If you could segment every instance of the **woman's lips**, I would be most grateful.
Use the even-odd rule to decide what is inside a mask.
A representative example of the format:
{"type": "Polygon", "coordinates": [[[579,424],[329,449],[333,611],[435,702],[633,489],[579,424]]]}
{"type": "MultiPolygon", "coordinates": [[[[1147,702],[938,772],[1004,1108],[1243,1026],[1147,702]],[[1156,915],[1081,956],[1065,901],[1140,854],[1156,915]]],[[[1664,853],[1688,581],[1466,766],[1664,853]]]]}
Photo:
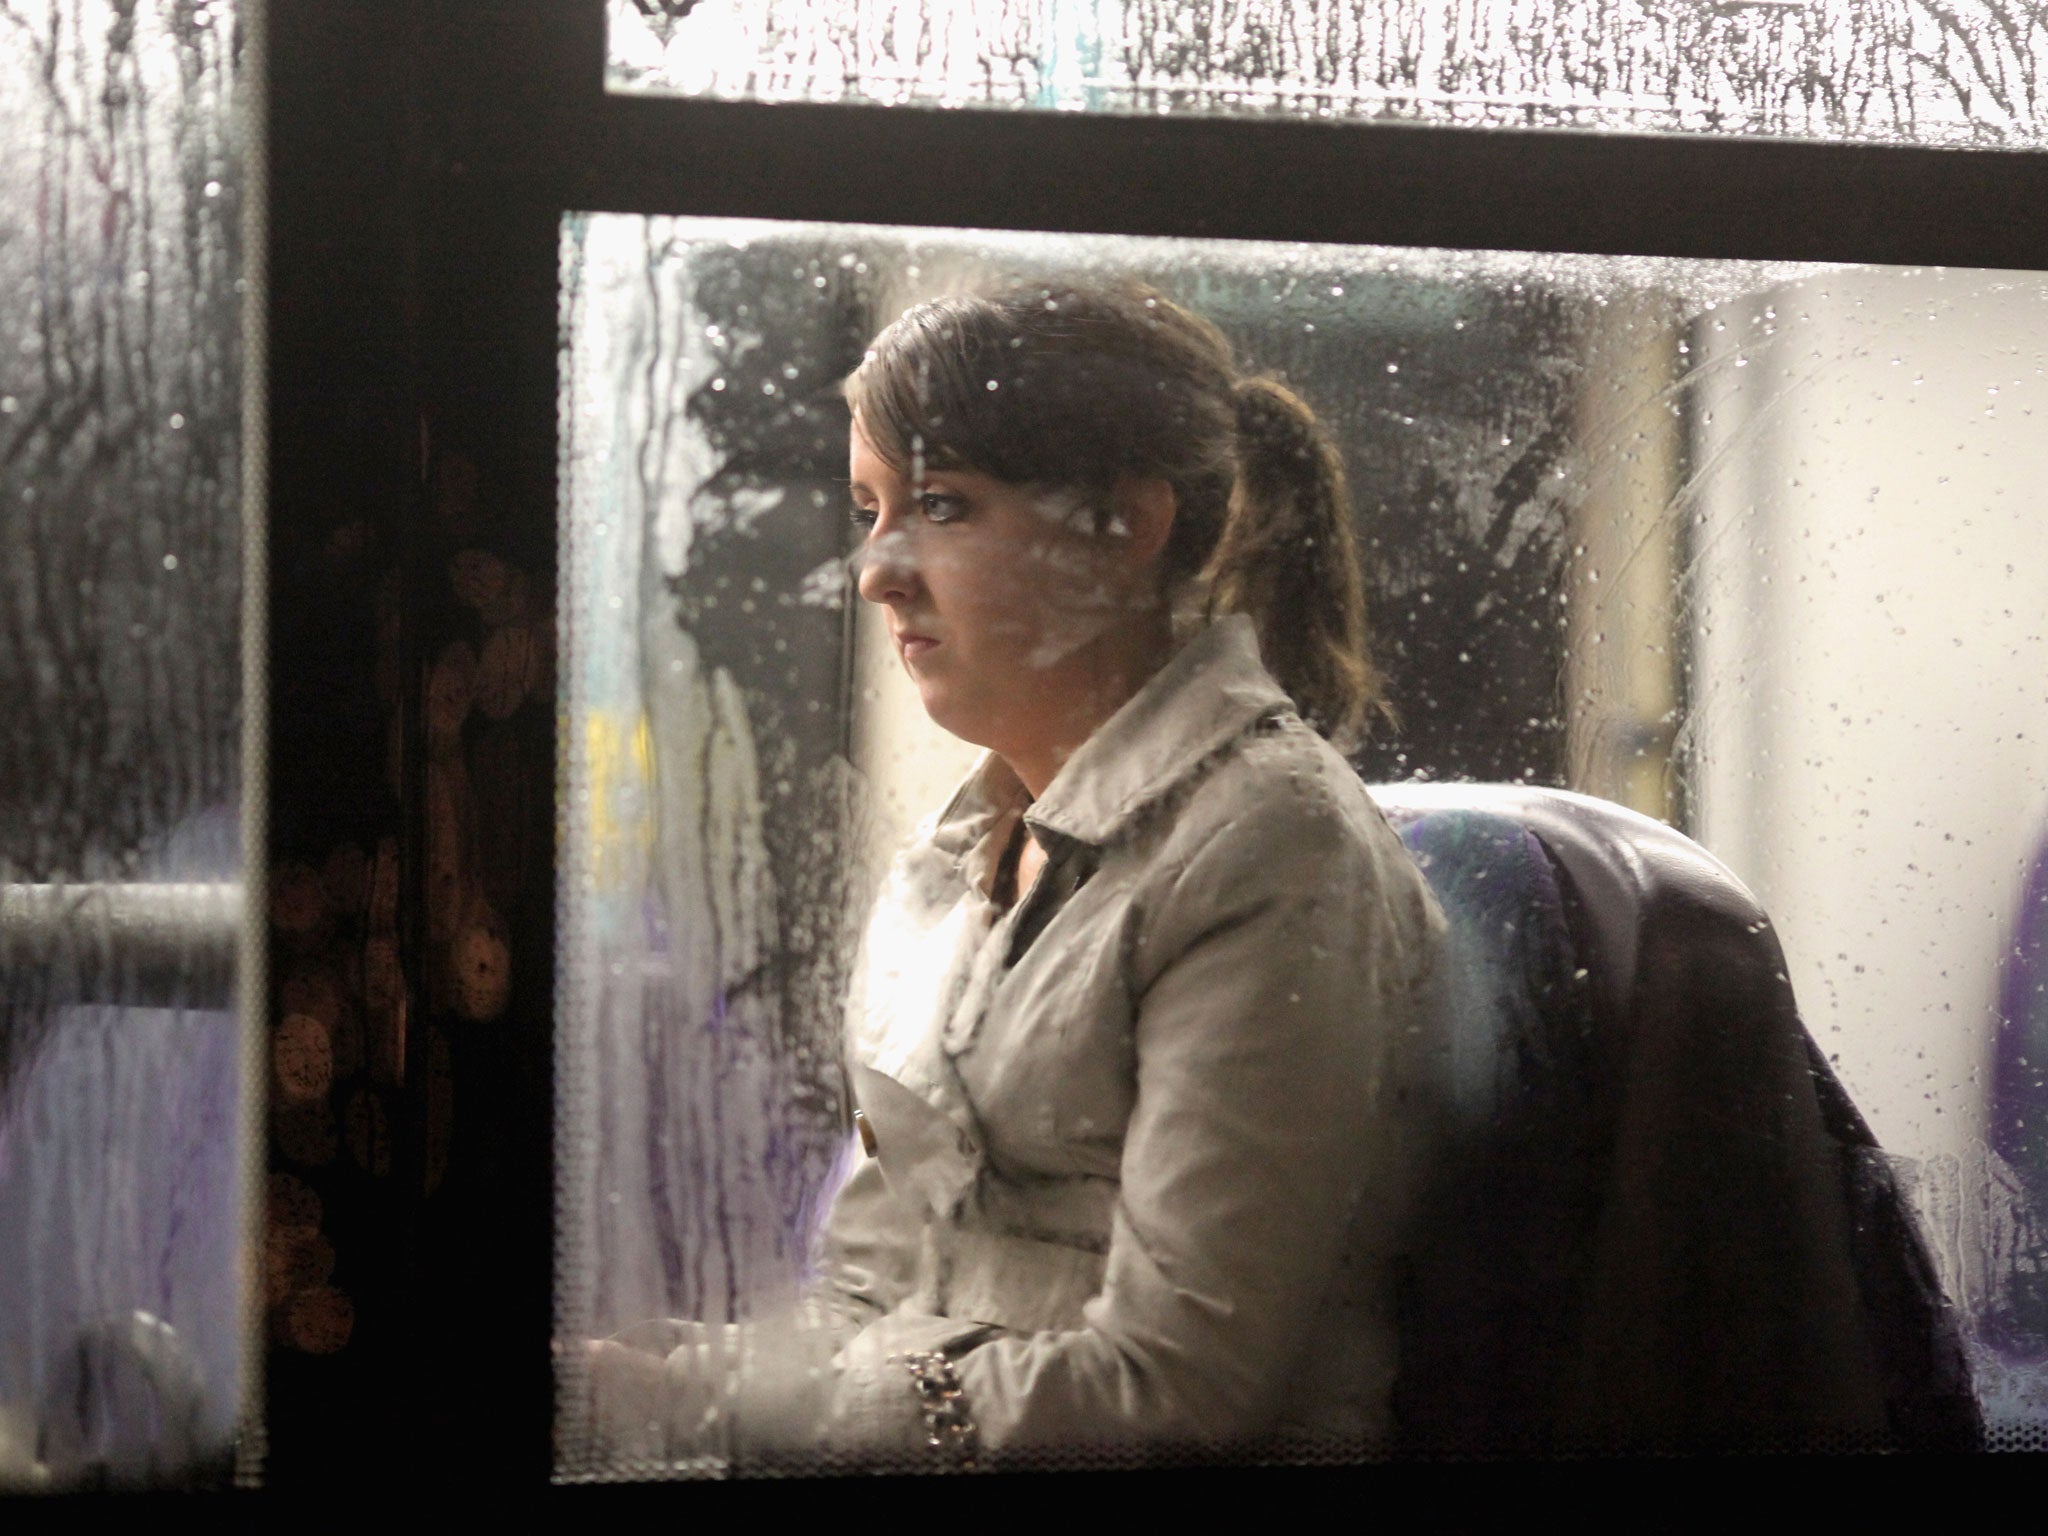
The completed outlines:
{"type": "Polygon", "coordinates": [[[905,634],[898,637],[899,647],[905,663],[914,662],[923,654],[938,645],[938,641],[926,636],[914,634],[905,634]]]}

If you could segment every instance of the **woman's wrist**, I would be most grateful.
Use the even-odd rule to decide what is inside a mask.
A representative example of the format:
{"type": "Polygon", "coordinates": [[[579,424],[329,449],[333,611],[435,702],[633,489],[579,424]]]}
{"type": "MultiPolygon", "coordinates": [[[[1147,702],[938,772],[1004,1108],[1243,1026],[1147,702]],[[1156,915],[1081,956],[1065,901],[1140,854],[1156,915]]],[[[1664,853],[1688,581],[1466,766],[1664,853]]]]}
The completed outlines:
{"type": "Polygon", "coordinates": [[[831,1406],[817,1444],[826,1458],[840,1465],[909,1472],[960,1469],[983,1461],[986,1428],[964,1383],[959,1358],[994,1332],[988,1326],[959,1320],[893,1314],[860,1331],[838,1356],[831,1406]]]}

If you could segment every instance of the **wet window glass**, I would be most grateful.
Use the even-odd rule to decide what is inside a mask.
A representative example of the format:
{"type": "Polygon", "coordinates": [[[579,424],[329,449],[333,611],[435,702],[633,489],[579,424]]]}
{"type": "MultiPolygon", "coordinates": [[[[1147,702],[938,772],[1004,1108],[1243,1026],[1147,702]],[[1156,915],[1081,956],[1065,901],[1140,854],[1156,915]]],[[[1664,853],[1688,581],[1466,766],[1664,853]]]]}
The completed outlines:
{"type": "Polygon", "coordinates": [[[1932,144],[2039,145],[2048,131],[2040,87],[2048,30],[2038,8],[2014,1],[1735,0],[1730,4],[1489,0],[1453,5],[1355,0],[1056,0],[1044,5],[985,0],[773,0],[609,0],[609,87],[620,91],[782,101],[849,101],[1153,114],[1252,114],[1644,132],[1701,132],[1932,144]]]}
{"type": "MultiPolygon", "coordinates": [[[[558,1471],[570,1477],[831,1466],[833,1415],[903,1420],[903,1456],[954,1454],[954,1402],[1000,1461],[1003,1435],[1058,1465],[1059,1423],[1094,1424],[1068,1354],[1030,1355],[1034,1339],[1114,1336],[1112,1375],[1146,1353],[1130,1249],[1204,1200],[1200,1181],[1137,1189],[1140,1129],[1179,1154],[1228,1106],[1173,1116],[1209,1079],[1120,1061],[1094,1099],[1085,1053],[1002,1083],[963,1069],[960,1166],[942,1146],[889,1187],[993,1210],[988,1167],[1027,1166],[1041,1182],[975,1242],[916,1225],[848,1257],[841,1211],[874,1193],[874,1142],[917,1135],[890,1106],[902,1073],[860,1037],[877,995],[934,1022],[986,977],[890,960],[888,918],[908,901],[899,849],[949,848],[948,875],[1053,914],[984,964],[1021,979],[1033,945],[1066,944],[1046,989],[1095,966],[1142,976],[1134,1060],[1175,1061],[1153,1011],[1198,1020],[1250,1001],[1277,1022],[1339,962],[1317,947],[1294,991],[1256,992],[1265,937],[1200,980],[1142,972],[1153,929],[1099,952],[1057,925],[1061,910],[1144,911],[1142,889],[1075,819],[1040,835],[1048,897],[997,843],[980,878],[954,793],[981,754],[941,728],[918,633],[881,569],[893,517],[929,541],[979,512],[944,455],[849,462],[845,382],[878,332],[914,303],[1038,283],[1048,304],[1135,280],[1219,326],[1243,369],[1277,378],[1315,410],[1341,455],[1384,703],[1350,752],[1451,923],[1436,996],[1412,1015],[1453,1100],[1483,1090],[1509,1125],[1519,1083],[1553,1071],[1624,1099],[1666,1021],[1708,1034],[1753,1031],[1688,1013],[1713,974],[1746,964],[1784,1024],[1733,1077],[1792,1072],[1831,1130],[1827,1220],[1930,1258],[1941,1283],[1920,1320],[1967,1356],[1945,1386],[1996,1434],[2031,1434],[2047,1318],[2032,1279],[2041,1257],[2044,880],[2048,849],[2042,481],[2048,477],[2048,281],[2033,273],[1697,262],[780,225],[578,214],[563,224],[562,712],[565,754],[558,1062],[557,1336],[608,1343],[563,1357],[558,1471]],[[1429,820],[1482,785],[1575,791],[1614,805],[1637,871],[1703,844],[1769,949],[1706,949],[1613,1064],[1579,1056],[1592,1023],[1474,1062],[1460,1034],[1483,961],[1548,1017],[1597,1018],[1603,974],[1664,959],[1618,953],[1596,880],[1548,833],[1468,860],[1475,824],[1429,820]],[[871,1290],[959,1328],[908,1334],[870,1384],[832,1306],[856,1259],[871,1290]],[[1513,910],[1485,906],[1487,878],[1535,893],[1513,910]]],[[[1176,1449],[1296,1433],[1287,1455],[1375,1454],[1394,1444],[1402,1388],[1368,1327],[1340,1350],[1354,1412],[1303,1426],[1278,1409],[1186,1409],[1176,1449]]],[[[1735,1084],[1743,1116],[1657,1154],[1705,1170],[1750,1138],[1807,1135],[1735,1084]]],[[[1320,853],[1303,863],[1315,910],[1411,878],[1320,853]]],[[[1393,1280],[1344,1269],[1386,1335],[1419,1304],[1393,1280]]],[[[1216,1243],[1161,1251],[1182,1292],[1243,1258],[1216,1243]]],[[[1822,6],[1699,10],[1700,19],[1784,30],[1834,14],[1822,6]]],[[[1254,796],[1204,834],[1216,852],[1267,813],[1254,796]]],[[[1251,858],[1214,887],[1216,902],[1263,879],[1251,858]]],[[[1663,943],[1654,913],[1628,919],[1629,945],[1663,943]]],[[[1147,1387],[1118,1409],[1143,1449],[1147,1387]]],[[[708,3],[671,21],[738,28],[708,3]]],[[[1291,833],[1265,831],[1261,857],[1286,863],[1291,833]]],[[[1571,1147],[1540,1144],[1530,1159],[1576,1168],[1571,1147]]],[[[1812,1435],[1871,1427],[1813,1411],[1812,1435]]],[[[1226,667],[1222,620],[1195,632],[1226,667]]],[[[1626,1449],[1594,1420],[1577,1445],[1626,1449]]],[[[1666,1171],[1603,1151],[1648,1185],[1666,1171]]],[[[1290,1402],[1324,1388],[1284,1371],[1290,1402]]]]}
{"type": "Polygon", "coordinates": [[[241,197],[235,7],[207,0],[0,8],[0,359],[0,867],[0,1489],[226,1481],[245,1412],[243,1078],[234,986],[241,893],[241,197]]]}

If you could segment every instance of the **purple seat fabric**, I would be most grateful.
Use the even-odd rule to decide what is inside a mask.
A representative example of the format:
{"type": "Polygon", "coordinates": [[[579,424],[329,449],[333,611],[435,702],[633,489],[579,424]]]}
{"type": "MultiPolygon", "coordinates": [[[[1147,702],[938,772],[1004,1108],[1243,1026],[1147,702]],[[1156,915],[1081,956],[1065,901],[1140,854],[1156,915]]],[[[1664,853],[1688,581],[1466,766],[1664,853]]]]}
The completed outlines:
{"type": "Polygon", "coordinates": [[[1512,786],[1392,784],[1373,791],[1424,870],[1450,921],[1451,1122],[1404,1293],[1397,1411],[1406,1450],[1455,1454],[1850,1448],[1958,1449],[1976,1444],[1982,1428],[1955,1322],[1876,1142],[1802,1026],[1771,923],[1734,875],[1681,833],[1618,806],[1565,792],[1512,786]]]}

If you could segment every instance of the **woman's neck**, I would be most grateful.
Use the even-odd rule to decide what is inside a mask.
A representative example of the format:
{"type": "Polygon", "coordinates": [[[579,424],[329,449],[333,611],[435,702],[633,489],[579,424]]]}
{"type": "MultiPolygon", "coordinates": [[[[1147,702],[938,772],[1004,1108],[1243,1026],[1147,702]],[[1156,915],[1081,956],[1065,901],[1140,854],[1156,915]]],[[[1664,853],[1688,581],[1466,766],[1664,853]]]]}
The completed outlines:
{"type": "Polygon", "coordinates": [[[1059,679],[1050,679],[1046,707],[1015,741],[992,747],[1014,772],[1034,800],[1041,796],[1068,759],[1161,669],[1174,650],[1170,616],[1163,607],[1103,636],[1070,659],[1059,679]]]}

